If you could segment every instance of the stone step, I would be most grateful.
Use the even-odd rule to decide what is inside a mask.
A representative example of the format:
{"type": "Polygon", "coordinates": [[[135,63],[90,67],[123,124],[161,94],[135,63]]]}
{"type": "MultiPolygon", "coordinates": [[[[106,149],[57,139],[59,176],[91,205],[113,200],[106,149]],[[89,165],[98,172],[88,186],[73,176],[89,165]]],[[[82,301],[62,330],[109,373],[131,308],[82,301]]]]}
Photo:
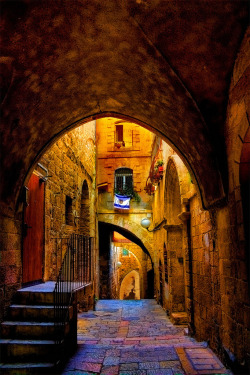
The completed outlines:
{"type": "Polygon", "coordinates": [[[188,324],[188,316],[186,312],[173,312],[175,313],[171,313],[170,319],[174,325],[183,325],[188,324]]]}
{"type": "Polygon", "coordinates": [[[41,363],[37,362],[39,363],[6,363],[4,364],[0,363],[0,373],[4,375],[18,375],[37,374],[55,374],[56,364],[51,362],[47,362],[41,363]]]}
{"type": "Polygon", "coordinates": [[[54,322],[37,322],[15,321],[5,321],[1,323],[1,338],[6,338],[33,339],[37,338],[44,339],[44,338],[48,339],[52,339],[55,337],[54,322]]]}
{"type": "Polygon", "coordinates": [[[16,305],[14,304],[10,306],[9,311],[9,320],[24,321],[46,322],[50,321],[50,322],[54,320],[54,306],[52,305],[16,305]]]}
{"type": "Polygon", "coordinates": [[[20,290],[15,294],[13,302],[16,304],[26,305],[34,305],[36,304],[41,305],[50,305],[54,304],[54,293],[52,292],[38,292],[40,291],[35,292],[25,291],[25,289],[21,290],[20,290]]]}
{"type": "Polygon", "coordinates": [[[29,361],[33,362],[42,361],[54,361],[58,348],[54,340],[28,340],[6,339],[0,339],[0,344],[1,362],[7,363],[18,362],[24,362],[29,361]]]}

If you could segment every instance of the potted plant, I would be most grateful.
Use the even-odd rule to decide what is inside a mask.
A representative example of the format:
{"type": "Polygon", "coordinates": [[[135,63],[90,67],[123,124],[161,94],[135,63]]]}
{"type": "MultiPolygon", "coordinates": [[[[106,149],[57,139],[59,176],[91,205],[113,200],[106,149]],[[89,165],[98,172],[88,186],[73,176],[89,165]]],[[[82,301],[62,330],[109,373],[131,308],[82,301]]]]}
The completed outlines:
{"type": "Polygon", "coordinates": [[[163,160],[159,160],[156,162],[156,166],[155,166],[158,172],[163,172],[163,164],[164,164],[163,160]]]}

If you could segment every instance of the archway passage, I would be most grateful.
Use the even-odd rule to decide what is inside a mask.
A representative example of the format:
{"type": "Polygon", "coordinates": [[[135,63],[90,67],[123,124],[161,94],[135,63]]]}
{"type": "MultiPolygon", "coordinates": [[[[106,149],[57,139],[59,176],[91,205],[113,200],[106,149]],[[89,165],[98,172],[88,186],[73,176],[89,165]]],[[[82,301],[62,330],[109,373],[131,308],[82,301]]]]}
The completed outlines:
{"type": "Polygon", "coordinates": [[[153,298],[154,292],[154,271],[151,257],[148,251],[140,240],[134,234],[115,225],[99,222],[99,253],[100,275],[100,299],[119,298],[120,294],[121,283],[126,274],[134,270],[140,274],[139,279],[140,283],[139,287],[142,298],[153,298]],[[114,237],[116,232],[121,235],[118,239],[114,237]],[[125,244],[121,238],[127,239],[125,244]],[[127,254],[130,258],[126,258],[127,254]],[[118,255],[120,251],[121,256],[118,255]]]}

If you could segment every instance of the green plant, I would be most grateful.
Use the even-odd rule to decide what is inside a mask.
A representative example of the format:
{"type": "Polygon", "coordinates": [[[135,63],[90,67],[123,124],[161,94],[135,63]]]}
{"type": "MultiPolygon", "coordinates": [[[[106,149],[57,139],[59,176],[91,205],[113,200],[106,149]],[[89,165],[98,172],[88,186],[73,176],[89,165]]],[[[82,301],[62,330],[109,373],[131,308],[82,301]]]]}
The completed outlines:
{"type": "Polygon", "coordinates": [[[130,198],[135,200],[136,202],[140,202],[141,200],[141,198],[137,192],[132,189],[134,188],[128,187],[127,187],[123,189],[118,190],[120,189],[115,189],[115,194],[122,195],[130,197],[130,198]]]}
{"type": "Polygon", "coordinates": [[[156,165],[156,167],[163,166],[164,163],[163,160],[157,160],[155,167],[156,165]]]}
{"type": "Polygon", "coordinates": [[[139,194],[135,191],[133,193],[133,197],[132,197],[136,202],[140,203],[141,202],[141,198],[139,194]]]}

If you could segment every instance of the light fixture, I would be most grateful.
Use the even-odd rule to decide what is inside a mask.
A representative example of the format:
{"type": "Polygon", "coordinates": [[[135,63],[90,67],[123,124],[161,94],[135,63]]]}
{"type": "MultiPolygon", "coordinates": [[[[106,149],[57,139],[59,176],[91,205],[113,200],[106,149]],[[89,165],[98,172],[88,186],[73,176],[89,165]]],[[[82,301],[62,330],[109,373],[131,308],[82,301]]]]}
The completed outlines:
{"type": "Polygon", "coordinates": [[[149,218],[147,217],[141,220],[141,226],[147,230],[147,231],[152,232],[156,231],[157,230],[161,229],[161,226],[162,224],[167,222],[167,219],[164,218],[160,223],[156,225],[156,227],[151,230],[148,229],[151,224],[151,222],[149,218]]]}
{"type": "Polygon", "coordinates": [[[123,265],[122,264],[119,260],[117,263],[117,268],[119,268],[123,265]]]}
{"type": "Polygon", "coordinates": [[[141,221],[141,226],[146,229],[148,230],[148,229],[151,224],[151,222],[149,218],[147,216],[145,219],[144,217],[141,221]]]}

